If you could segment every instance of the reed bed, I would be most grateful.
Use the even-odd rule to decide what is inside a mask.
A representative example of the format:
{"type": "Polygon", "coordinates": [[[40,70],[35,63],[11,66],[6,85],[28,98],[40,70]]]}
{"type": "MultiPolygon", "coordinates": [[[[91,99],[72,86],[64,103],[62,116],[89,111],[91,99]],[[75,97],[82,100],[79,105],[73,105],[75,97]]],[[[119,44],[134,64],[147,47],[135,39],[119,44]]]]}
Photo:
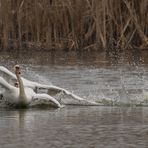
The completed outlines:
{"type": "Polygon", "coordinates": [[[133,48],[148,48],[148,0],[81,0],[0,0],[0,49],[21,49],[25,48],[32,49],[45,49],[50,50],[54,49],[59,50],[83,50],[103,50],[124,49],[122,50],[133,48]]]}

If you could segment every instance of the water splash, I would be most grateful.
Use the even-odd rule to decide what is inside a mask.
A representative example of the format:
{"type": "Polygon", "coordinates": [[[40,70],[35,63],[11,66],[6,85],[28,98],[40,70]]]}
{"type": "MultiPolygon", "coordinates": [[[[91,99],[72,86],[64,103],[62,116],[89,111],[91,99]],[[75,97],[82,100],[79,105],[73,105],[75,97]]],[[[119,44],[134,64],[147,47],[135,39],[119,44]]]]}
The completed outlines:
{"type": "MultiPolygon", "coordinates": [[[[95,101],[103,105],[144,105],[148,106],[148,99],[147,95],[148,89],[148,68],[145,66],[123,66],[117,67],[119,66],[113,66],[102,68],[91,67],[71,66],[52,66],[22,65],[24,70],[24,77],[42,83],[51,84],[51,83],[55,85],[66,89],[89,101],[95,101]]],[[[60,95],[54,96],[58,99],[64,104],[84,104],[81,102],[77,102],[71,98],[62,94],[58,94],[60,95]]]]}

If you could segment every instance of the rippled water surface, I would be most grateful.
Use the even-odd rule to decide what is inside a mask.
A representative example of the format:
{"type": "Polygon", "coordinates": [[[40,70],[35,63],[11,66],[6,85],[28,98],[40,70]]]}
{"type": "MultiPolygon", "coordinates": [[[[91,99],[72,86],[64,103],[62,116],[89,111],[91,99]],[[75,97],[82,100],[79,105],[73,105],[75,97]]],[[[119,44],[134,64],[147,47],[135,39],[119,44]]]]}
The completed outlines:
{"type": "Polygon", "coordinates": [[[76,94],[89,100],[94,100],[103,103],[105,106],[92,107],[88,106],[67,106],[61,109],[34,109],[22,110],[0,109],[0,143],[3,148],[28,147],[32,148],[36,147],[55,148],[53,147],[62,148],[84,148],[86,147],[91,148],[110,147],[114,148],[137,147],[148,147],[148,114],[147,99],[143,92],[148,92],[148,80],[147,53],[139,53],[138,55],[132,54],[122,55],[121,57],[115,56],[108,56],[103,53],[97,54],[77,54],[75,53],[71,54],[67,53],[63,54],[44,53],[40,52],[34,53],[19,53],[15,54],[2,52],[4,53],[0,53],[0,64],[9,68],[12,72],[14,64],[21,64],[23,76],[31,80],[47,84],[53,83],[55,85],[68,89],[76,94]]]}
{"type": "Polygon", "coordinates": [[[82,148],[86,147],[91,148],[100,148],[105,147],[109,148],[111,147],[116,148],[135,147],[139,147],[139,148],[148,146],[148,108],[144,108],[138,107],[139,108],[115,107],[74,107],[70,106],[62,109],[50,110],[33,109],[27,110],[0,110],[0,143],[3,148],[15,148],[24,147],[22,148],[31,147],[29,148],[39,147],[50,148],[48,147],[67,148],[82,148]]]}

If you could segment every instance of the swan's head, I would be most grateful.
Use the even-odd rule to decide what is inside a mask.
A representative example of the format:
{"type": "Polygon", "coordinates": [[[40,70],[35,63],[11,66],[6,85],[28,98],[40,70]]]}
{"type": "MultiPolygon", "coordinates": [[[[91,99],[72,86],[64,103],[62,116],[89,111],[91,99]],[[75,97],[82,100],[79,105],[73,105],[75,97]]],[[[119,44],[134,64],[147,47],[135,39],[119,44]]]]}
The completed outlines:
{"type": "Polygon", "coordinates": [[[19,65],[15,65],[15,73],[17,74],[21,74],[20,70],[20,66],[19,65]]]}
{"type": "Polygon", "coordinates": [[[19,87],[19,83],[17,82],[15,82],[14,85],[17,89],[19,87]]]}

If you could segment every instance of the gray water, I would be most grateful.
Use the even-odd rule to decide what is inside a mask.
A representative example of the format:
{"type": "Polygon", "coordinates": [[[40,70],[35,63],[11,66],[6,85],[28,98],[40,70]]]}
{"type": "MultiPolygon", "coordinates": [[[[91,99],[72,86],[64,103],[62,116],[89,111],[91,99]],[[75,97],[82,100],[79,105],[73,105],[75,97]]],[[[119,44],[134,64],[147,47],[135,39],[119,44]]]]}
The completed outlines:
{"type": "Polygon", "coordinates": [[[24,53],[13,54],[11,53],[1,53],[0,60],[1,65],[5,66],[12,71],[15,64],[20,64],[23,70],[23,76],[31,80],[47,84],[53,84],[65,88],[78,95],[89,100],[93,100],[104,103],[104,106],[93,107],[89,106],[67,106],[61,109],[40,109],[40,108],[24,110],[0,109],[0,147],[5,148],[29,147],[30,148],[38,147],[57,148],[95,148],[110,147],[114,148],[139,147],[148,147],[148,113],[147,100],[144,95],[144,91],[148,91],[148,71],[146,58],[140,54],[136,55],[132,55],[130,61],[128,56],[123,57],[108,57],[106,60],[106,56],[102,53],[98,55],[96,54],[72,55],[67,53],[63,55],[50,53],[39,53],[41,52],[32,54],[24,53]]]}
{"type": "Polygon", "coordinates": [[[77,107],[69,106],[63,109],[49,110],[34,109],[26,110],[0,110],[0,143],[2,148],[27,148],[25,147],[32,148],[36,147],[38,148],[42,147],[47,148],[103,148],[101,147],[110,148],[117,148],[138,147],[140,148],[148,146],[148,108],[140,107],[135,108],[119,107],[77,107]]]}

